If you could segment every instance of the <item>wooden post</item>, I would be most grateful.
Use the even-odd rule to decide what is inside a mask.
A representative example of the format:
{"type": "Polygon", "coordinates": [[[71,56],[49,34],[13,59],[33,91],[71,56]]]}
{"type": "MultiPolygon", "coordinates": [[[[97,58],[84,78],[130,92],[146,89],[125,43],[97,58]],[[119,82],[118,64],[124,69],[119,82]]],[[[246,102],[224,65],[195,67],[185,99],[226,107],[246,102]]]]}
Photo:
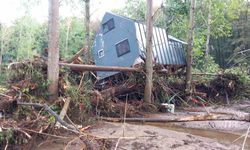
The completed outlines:
{"type": "Polygon", "coordinates": [[[192,65],[193,55],[192,57],[193,49],[193,39],[194,27],[194,23],[195,19],[194,21],[195,5],[195,0],[191,0],[190,14],[189,27],[188,43],[187,56],[187,66],[186,73],[187,71],[186,76],[186,94],[189,95],[191,94],[191,90],[192,76],[192,65]]]}
{"type": "Polygon", "coordinates": [[[48,53],[48,75],[48,79],[50,83],[48,90],[50,94],[49,100],[52,102],[58,98],[58,90],[59,70],[59,64],[58,66],[59,60],[59,0],[49,0],[49,34],[48,53]]]}
{"type": "Polygon", "coordinates": [[[152,39],[153,21],[153,12],[152,10],[153,0],[147,0],[147,24],[146,41],[146,83],[144,93],[144,100],[147,102],[151,103],[152,89],[152,84],[153,68],[152,57],[153,59],[152,48],[152,39]]]}

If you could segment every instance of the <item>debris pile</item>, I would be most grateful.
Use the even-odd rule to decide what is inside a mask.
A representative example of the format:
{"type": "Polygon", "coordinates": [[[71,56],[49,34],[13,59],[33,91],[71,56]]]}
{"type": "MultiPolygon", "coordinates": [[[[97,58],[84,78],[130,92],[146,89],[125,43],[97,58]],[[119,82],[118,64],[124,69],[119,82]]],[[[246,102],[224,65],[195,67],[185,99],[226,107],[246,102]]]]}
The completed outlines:
{"type": "MultiPolygon", "coordinates": [[[[159,71],[155,71],[153,81],[153,104],[148,104],[143,101],[143,96],[145,75],[143,72],[127,73],[121,74],[113,80],[105,80],[101,82],[105,85],[101,85],[96,80],[94,72],[85,72],[63,67],[60,69],[59,88],[59,99],[53,104],[48,107],[46,99],[49,97],[47,90],[48,83],[47,79],[47,68],[46,61],[40,57],[34,57],[34,60],[12,63],[4,69],[7,74],[8,87],[5,91],[0,93],[0,111],[7,117],[0,123],[0,144],[5,146],[11,144],[22,145],[27,143],[32,144],[34,139],[37,135],[43,135],[39,138],[45,138],[50,134],[57,131],[58,126],[56,124],[57,121],[68,131],[81,136],[82,132],[76,124],[83,125],[93,122],[92,118],[96,116],[115,117],[123,118],[130,117],[139,117],[144,115],[144,112],[153,112],[166,111],[166,107],[162,107],[161,103],[171,103],[177,106],[186,105],[208,105],[211,100],[218,99],[229,99],[238,95],[242,88],[243,84],[238,77],[232,74],[227,74],[219,75],[208,84],[200,83],[193,83],[193,93],[191,101],[185,101],[185,83],[183,78],[179,77],[181,71],[176,70],[178,73],[171,76],[165,72],[159,71]],[[64,109],[66,102],[68,102],[68,107],[64,109]],[[61,115],[64,110],[64,115],[61,115]],[[11,138],[8,137],[11,133],[11,138]]],[[[84,63],[76,57],[77,63],[84,63]]]]}

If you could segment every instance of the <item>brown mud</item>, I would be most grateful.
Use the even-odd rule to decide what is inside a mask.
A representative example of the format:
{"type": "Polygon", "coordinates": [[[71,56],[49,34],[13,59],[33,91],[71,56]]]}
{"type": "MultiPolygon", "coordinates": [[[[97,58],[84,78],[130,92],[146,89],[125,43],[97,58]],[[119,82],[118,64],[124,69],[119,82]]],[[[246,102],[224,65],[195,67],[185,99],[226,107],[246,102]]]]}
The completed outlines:
{"type": "Polygon", "coordinates": [[[189,133],[185,133],[182,131],[177,132],[170,129],[165,128],[146,125],[118,124],[120,123],[100,123],[99,127],[90,130],[91,134],[108,139],[113,142],[111,149],[130,149],[134,150],[138,149],[149,150],[164,150],[168,149],[189,150],[213,150],[211,149],[218,150],[216,149],[225,150],[235,150],[240,149],[240,146],[231,143],[226,141],[219,141],[215,139],[211,139],[195,135],[189,133]]]}

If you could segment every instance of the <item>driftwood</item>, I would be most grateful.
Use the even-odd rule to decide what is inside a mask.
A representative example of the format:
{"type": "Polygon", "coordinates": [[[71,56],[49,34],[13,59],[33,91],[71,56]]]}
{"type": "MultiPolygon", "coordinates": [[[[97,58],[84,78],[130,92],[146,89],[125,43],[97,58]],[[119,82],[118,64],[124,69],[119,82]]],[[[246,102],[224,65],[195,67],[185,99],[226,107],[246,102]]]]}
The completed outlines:
{"type": "Polygon", "coordinates": [[[91,91],[92,96],[91,100],[93,104],[96,104],[98,100],[99,101],[106,101],[111,100],[115,97],[120,95],[124,95],[138,90],[139,86],[135,85],[127,86],[129,85],[122,85],[120,86],[113,87],[100,91],[100,92],[96,90],[92,92],[91,91]]]}
{"type": "Polygon", "coordinates": [[[44,108],[44,110],[48,112],[57,119],[55,120],[57,121],[63,126],[67,128],[76,133],[80,133],[79,129],[78,129],[71,125],[67,123],[63,120],[46,104],[31,103],[19,102],[18,101],[18,105],[34,106],[35,107],[40,108],[44,108]]]}
{"type": "Polygon", "coordinates": [[[207,73],[192,73],[192,75],[203,76],[203,75],[212,76],[219,76],[224,74],[218,73],[220,74],[207,73]]]}
{"type": "Polygon", "coordinates": [[[70,98],[67,98],[64,103],[64,105],[60,113],[59,117],[63,120],[65,116],[67,113],[67,111],[69,107],[70,101],[71,101],[70,98]]]}
{"type": "Polygon", "coordinates": [[[61,66],[71,67],[70,68],[70,69],[78,71],[108,71],[115,72],[119,71],[124,72],[124,71],[129,72],[139,72],[142,70],[138,68],[125,67],[109,66],[100,66],[90,65],[76,64],[60,63],[58,64],[61,66]]]}
{"type": "Polygon", "coordinates": [[[249,118],[236,118],[228,116],[223,115],[211,114],[207,114],[203,115],[200,115],[190,116],[178,118],[172,118],[174,119],[167,118],[118,118],[102,117],[98,118],[101,120],[113,122],[123,122],[124,120],[125,119],[127,123],[128,122],[184,122],[197,121],[220,120],[230,120],[245,121],[249,121],[249,118]]]}
{"type": "Polygon", "coordinates": [[[121,86],[112,87],[101,91],[100,93],[103,97],[107,98],[114,97],[121,95],[122,95],[136,91],[138,88],[138,86],[136,85],[129,86],[125,85],[121,85],[121,86]]]}
{"type": "Polygon", "coordinates": [[[78,59],[79,56],[83,54],[86,50],[86,48],[83,48],[81,49],[71,58],[65,61],[65,63],[71,63],[75,61],[77,59],[78,59]]]}

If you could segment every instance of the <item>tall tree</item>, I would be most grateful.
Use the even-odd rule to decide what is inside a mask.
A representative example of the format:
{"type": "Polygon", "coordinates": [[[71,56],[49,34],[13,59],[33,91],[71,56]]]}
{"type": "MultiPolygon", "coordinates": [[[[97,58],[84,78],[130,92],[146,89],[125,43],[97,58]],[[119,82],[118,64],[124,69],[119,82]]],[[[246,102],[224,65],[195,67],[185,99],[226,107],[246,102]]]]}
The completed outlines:
{"type": "Polygon", "coordinates": [[[193,41],[194,27],[195,21],[194,17],[195,11],[195,0],[191,0],[190,14],[189,25],[188,43],[187,54],[187,60],[186,77],[186,93],[189,95],[191,92],[192,74],[192,67],[193,53],[192,55],[193,51],[193,41]]]}
{"type": "Polygon", "coordinates": [[[209,4],[208,8],[209,7],[208,13],[207,26],[207,33],[206,46],[205,55],[206,61],[207,61],[209,54],[209,50],[210,36],[211,32],[210,34],[211,30],[211,17],[212,19],[211,12],[211,7],[212,3],[211,0],[208,0],[208,6],[209,4]]]}
{"type": "Polygon", "coordinates": [[[59,64],[58,66],[59,60],[59,0],[49,0],[49,33],[48,52],[48,79],[50,83],[49,87],[48,88],[50,95],[50,99],[49,97],[50,102],[52,102],[58,98],[58,89],[59,69],[59,64]]]}
{"type": "Polygon", "coordinates": [[[152,57],[153,59],[152,48],[152,38],[153,20],[153,13],[152,6],[153,4],[152,0],[147,0],[147,24],[146,41],[146,83],[144,93],[144,100],[147,102],[151,102],[152,90],[152,84],[153,68],[152,57]]]}
{"type": "Polygon", "coordinates": [[[90,44],[90,6],[89,8],[90,4],[90,0],[85,0],[85,20],[86,36],[86,47],[88,51],[88,61],[89,61],[91,57],[90,44]]]}
{"type": "Polygon", "coordinates": [[[4,38],[3,33],[3,28],[1,22],[0,24],[0,34],[1,38],[0,45],[0,74],[1,72],[2,61],[3,49],[3,43],[4,45],[3,40],[3,36],[4,38]]]}

